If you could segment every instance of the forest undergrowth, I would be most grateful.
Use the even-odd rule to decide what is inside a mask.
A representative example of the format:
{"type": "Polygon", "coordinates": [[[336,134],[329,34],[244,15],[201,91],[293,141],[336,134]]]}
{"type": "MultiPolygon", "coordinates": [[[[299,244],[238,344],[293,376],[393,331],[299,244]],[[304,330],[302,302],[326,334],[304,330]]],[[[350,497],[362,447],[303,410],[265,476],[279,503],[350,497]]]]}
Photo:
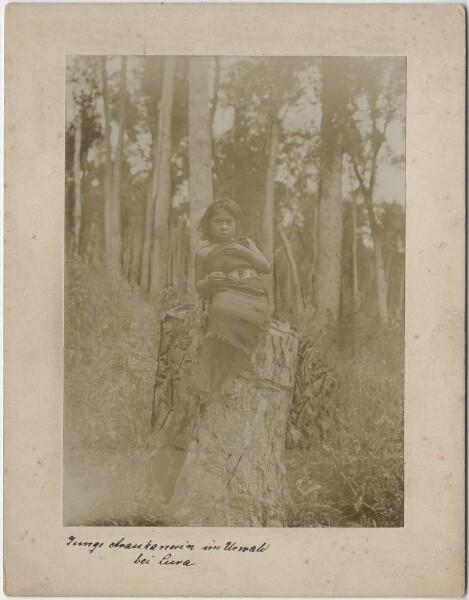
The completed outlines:
{"type": "MultiPolygon", "coordinates": [[[[159,300],[75,260],[67,265],[65,320],[64,504],[66,525],[159,525],[163,502],[152,480],[152,469],[145,446],[149,434],[158,347],[160,311],[179,302],[170,292],[159,300]]],[[[403,330],[398,326],[385,331],[374,329],[371,323],[357,323],[352,344],[350,331],[335,345],[318,347],[306,321],[300,326],[302,356],[286,442],[285,463],[292,500],[288,523],[289,527],[394,527],[403,525],[403,411],[404,365],[403,330]]]]}
{"type": "Polygon", "coordinates": [[[286,468],[293,501],[289,525],[303,527],[317,526],[330,527],[394,527],[403,526],[404,504],[404,340],[402,325],[385,330],[374,328],[372,323],[363,322],[335,346],[319,346],[305,324],[300,330],[304,332],[301,339],[300,365],[287,437],[286,468]],[[350,336],[355,335],[353,345],[350,336]]]}
{"type": "Polygon", "coordinates": [[[68,264],[65,285],[65,398],[64,433],[65,455],[64,476],[65,522],[84,524],[132,525],[155,521],[155,514],[147,515],[147,506],[154,510],[155,502],[149,492],[149,467],[144,450],[145,442],[150,432],[150,420],[157,353],[159,322],[158,303],[131,285],[89,268],[82,262],[75,260],[68,264]]]}

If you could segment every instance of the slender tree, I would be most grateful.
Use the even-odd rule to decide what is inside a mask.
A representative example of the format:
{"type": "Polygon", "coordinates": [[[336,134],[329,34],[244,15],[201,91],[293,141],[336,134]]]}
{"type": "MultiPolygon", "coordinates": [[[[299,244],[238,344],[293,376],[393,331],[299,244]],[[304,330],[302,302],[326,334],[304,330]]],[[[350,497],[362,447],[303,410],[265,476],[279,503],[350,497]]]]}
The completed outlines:
{"type": "Polygon", "coordinates": [[[215,143],[214,142],[214,121],[218,103],[218,97],[219,93],[221,72],[220,57],[215,57],[214,67],[215,71],[214,76],[213,93],[211,102],[210,117],[210,121],[212,140],[213,168],[213,185],[215,196],[220,196],[220,188],[219,179],[221,170],[215,143]]]}
{"type": "Polygon", "coordinates": [[[280,126],[278,114],[280,100],[278,97],[274,103],[270,117],[270,132],[268,148],[268,156],[266,176],[264,205],[262,225],[262,243],[264,254],[271,264],[272,268],[270,273],[265,277],[265,281],[269,298],[269,302],[271,310],[275,309],[275,292],[274,269],[275,269],[274,258],[275,211],[274,207],[275,193],[275,181],[278,151],[280,126]]]}
{"type": "MultiPolygon", "coordinates": [[[[381,142],[376,146],[373,154],[371,172],[368,185],[365,184],[363,175],[361,174],[355,159],[353,157],[352,162],[368,214],[373,242],[373,251],[375,270],[376,293],[378,313],[379,319],[382,324],[387,324],[388,320],[387,293],[387,285],[382,245],[382,238],[381,227],[376,218],[373,203],[373,193],[375,185],[378,154],[381,147],[381,142]]],[[[375,130],[376,126],[374,121],[373,127],[375,130]]]]}
{"type": "Polygon", "coordinates": [[[397,319],[403,322],[404,318],[405,294],[405,262],[403,259],[402,263],[402,267],[399,282],[399,295],[397,309],[397,319]]]}
{"type": "Polygon", "coordinates": [[[123,55],[121,62],[119,89],[118,120],[118,135],[115,153],[112,176],[112,200],[111,223],[111,257],[110,264],[111,270],[115,273],[121,273],[122,265],[122,247],[121,224],[121,187],[122,165],[124,135],[126,99],[126,63],[127,59],[123,55]]]}
{"type": "Polygon", "coordinates": [[[112,185],[112,157],[111,136],[110,115],[107,68],[106,66],[107,60],[104,56],[101,59],[101,70],[103,98],[104,126],[104,153],[105,157],[104,176],[104,229],[105,251],[107,261],[111,262],[112,250],[112,206],[113,202],[112,185]]]}
{"type": "Polygon", "coordinates": [[[351,221],[352,235],[352,293],[353,305],[355,309],[358,307],[359,292],[358,277],[358,268],[357,245],[357,225],[356,202],[356,196],[354,193],[352,196],[352,204],[351,209],[352,217],[351,221]]]}
{"type": "MultiPolygon", "coordinates": [[[[157,134],[153,136],[152,157],[152,174],[147,196],[144,227],[140,275],[140,284],[144,290],[149,290],[150,286],[151,262],[151,257],[155,224],[155,214],[158,201],[159,186],[163,183],[159,180],[164,171],[162,164],[162,149],[165,145],[166,160],[171,147],[171,118],[176,64],[174,58],[169,57],[165,59],[161,97],[158,114],[157,134]]],[[[157,277],[157,271],[155,266],[155,277],[157,277]]]]}
{"type": "MultiPolygon", "coordinates": [[[[152,174],[147,195],[143,237],[141,258],[140,277],[140,285],[147,292],[149,288],[150,276],[150,261],[153,227],[154,212],[157,193],[158,172],[160,159],[159,142],[160,134],[158,133],[157,143],[153,145],[152,156],[153,156],[152,167],[152,174]]],[[[163,113],[163,103],[161,103],[160,112],[160,121],[163,113]]],[[[161,122],[158,128],[159,133],[162,129],[161,122]]]]}
{"type": "Polygon", "coordinates": [[[303,297],[299,278],[297,266],[291,246],[291,245],[285,233],[281,227],[278,227],[279,236],[283,244],[289,265],[289,272],[291,275],[291,284],[293,288],[295,299],[295,308],[298,315],[302,314],[304,307],[303,297]]]}
{"type": "MultiPolygon", "coordinates": [[[[98,64],[95,58],[76,57],[68,61],[66,66],[68,101],[74,107],[73,118],[67,123],[65,159],[66,163],[67,185],[66,211],[67,215],[67,249],[78,254],[90,256],[90,251],[87,246],[91,229],[101,229],[100,216],[100,198],[91,200],[89,192],[91,182],[98,176],[98,145],[102,135],[96,103],[96,99],[100,94],[99,73],[98,64]],[[89,156],[89,150],[93,150],[93,155],[89,156]],[[96,222],[92,228],[92,221],[96,222]]],[[[93,253],[100,254],[99,247],[101,243],[99,231],[93,231],[93,253]]],[[[95,256],[92,263],[98,263],[99,257],[95,256]]]]}
{"type": "Polygon", "coordinates": [[[155,155],[156,172],[154,171],[154,182],[153,234],[151,256],[150,290],[158,295],[167,285],[170,237],[171,183],[171,157],[172,141],[171,130],[175,75],[176,71],[176,57],[167,57],[165,64],[162,101],[160,111],[161,115],[160,122],[161,128],[158,133],[157,149],[155,155]]]}
{"type": "Polygon", "coordinates": [[[373,242],[373,253],[375,273],[375,285],[377,310],[380,323],[386,325],[389,319],[388,302],[388,282],[386,278],[386,271],[383,246],[383,228],[376,215],[374,197],[380,160],[387,138],[388,125],[398,115],[403,105],[403,71],[398,62],[390,63],[381,59],[370,59],[367,69],[354,69],[354,111],[359,114],[365,112],[364,118],[369,126],[360,128],[364,117],[355,119],[352,113],[352,121],[355,125],[347,136],[347,150],[368,216],[373,242]],[[359,99],[367,104],[365,111],[359,108],[359,99]]]}
{"type": "Polygon", "coordinates": [[[316,264],[315,289],[315,303],[316,309],[315,320],[318,327],[323,329],[328,325],[335,327],[338,318],[340,302],[341,274],[342,216],[342,157],[343,151],[340,130],[343,123],[346,100],[345,71],[344,58],[327,58],[322,61],[321,69],[322,75],[322,86],[321,99],[322,107],[321,130],[320,187],[320,197],[317,232],[318,238],[318,248],[316,264]]]}
{"type": "Polygon", "coordinates": [[[195,294],[193,271],[193,257],[200,243],[197,227],[206,208],[213,201],[212,159],[211,128],[209,90],[209,73],[210,59],[203,57],[193,57],[190,62],[189,79],[189,189],[191,234],[190,255],[189,288],[194,296],[195,294]]]}
{"type": "Polygon", "coordinates": [[[82,108],[79,104],[74,124],[74,154],[73,161],[74,191],[75,198],[74,207],[74,249],[75,253],[79,253],[81,225],[82,209],[82,178],[81,159],[82,133],[82,108]]]}

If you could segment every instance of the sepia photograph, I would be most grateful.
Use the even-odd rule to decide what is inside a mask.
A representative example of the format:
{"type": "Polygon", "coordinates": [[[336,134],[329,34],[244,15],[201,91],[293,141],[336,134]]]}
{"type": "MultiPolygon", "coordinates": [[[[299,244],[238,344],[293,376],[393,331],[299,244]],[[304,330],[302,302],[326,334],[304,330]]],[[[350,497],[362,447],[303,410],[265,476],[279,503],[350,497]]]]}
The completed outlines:
{"type": "Polygon", "coordinates": [[[404,527],[404,399],[406,58],[400,57],[68,55],[65,72],[65,241],[63,475],[63,522],[64,526],[195,527],[383,528],[404,527]]]}
{"type": "Polygon", "coordinates": [[[5,9],[4,308],[4,592],[13,597],[457,597],[465,590],[465,495],[466,119],[466,13],[456,4],[203,3],[12,3],[5,9]]]}

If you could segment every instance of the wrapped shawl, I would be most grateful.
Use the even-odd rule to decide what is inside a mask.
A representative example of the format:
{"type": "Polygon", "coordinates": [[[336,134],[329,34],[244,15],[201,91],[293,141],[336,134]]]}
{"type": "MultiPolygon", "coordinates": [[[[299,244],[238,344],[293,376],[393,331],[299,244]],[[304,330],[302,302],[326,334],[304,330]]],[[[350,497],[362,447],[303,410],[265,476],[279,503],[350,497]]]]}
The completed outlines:
{"type": "MultiPolygon", "coordinates": [[[[226,254],[225,249],[231,242],[217,244],[206,256],[204,262],[204,269],[207,274],[214,271],[220,271],[229,276],[223,285],[215,290],[212,294],[208,313],[208,321],[205,331],[205,337],[217,338],[249,355],[258,343],[263,327],[268,317],[268,306],[267,293],[258,275],[248,262],[239,257],[226,254]],[[247,269],[252,276],[245,277],[247,269]]],[[[244,245],[242,240],[236,241],[244,245]]]]}

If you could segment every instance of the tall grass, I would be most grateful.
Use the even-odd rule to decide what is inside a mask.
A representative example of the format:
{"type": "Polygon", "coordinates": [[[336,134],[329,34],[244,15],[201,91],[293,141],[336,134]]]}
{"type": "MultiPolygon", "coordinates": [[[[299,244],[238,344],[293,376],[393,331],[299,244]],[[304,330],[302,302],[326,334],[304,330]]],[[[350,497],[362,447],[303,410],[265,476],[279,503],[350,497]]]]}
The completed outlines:
{"type": "Polygon", "coordinates": [[[78,260],[68,262],[65,286],[65,357],[64,471],[65,521],[71,523],[103,520],[110,523],[133,524],[135,519],[152,518],[151,509],[155,506],[148,480],[149,471],[143,450],[150,428],[151,403],[157,356],[157,339],[160,314],[156,300],[127,284],[103,273],[91,270],[78,260]]]}
{"type": "Polygon", "coordinates": [[[318,345],[313,333],[306,331],[301,348],[312,347],[312,355],[307,360],[306,375],[300,370],[297,377],[301,381],[295,392],[287,439],[287,459],[290,485],[294,500],[290,518],[290,526],[359,526],[394,527],[403,525],[404,485],[404,335],[402,326],[384,329],[368,324],[367,328],[361,329],[352,349],[351,342],[338,345],[318,345]]]}

